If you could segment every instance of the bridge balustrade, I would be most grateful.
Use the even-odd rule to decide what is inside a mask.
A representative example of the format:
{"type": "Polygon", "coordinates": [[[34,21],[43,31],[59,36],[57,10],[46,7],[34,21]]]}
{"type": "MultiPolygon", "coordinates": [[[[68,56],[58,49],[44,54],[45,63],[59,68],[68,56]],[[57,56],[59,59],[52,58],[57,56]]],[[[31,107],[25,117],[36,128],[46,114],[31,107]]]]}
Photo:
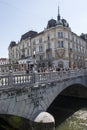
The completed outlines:
{"type": "Polygon", "coordinates": [[[0,87],[3,86],[8,86],[9,84],[9,76],[5,75],[1,76],[0,77],[0,87]]]}
{"type": "Polygon", "coordinates": [[[33,74],[28,75],[27,73],[27,75],[25,74],[23,75],[14,75],[13,78],[13,84],[20,84],[29,83],[33,83],[33,74]]]}
{"type": "Polygon", "coordinates": [[[51,72],[39,73],[22,74],[24,73],[21,74],[18,74],[10,73],[7,75],[0,75],[0,87],[6,87],[4,88],[9,87],[11,87],[19,85],[17,86],[21,85],[20,86],[24,84],[26,85],[27,84],[31,84],[33,85],[35,83],[39,83],[37,84],[42,83],[46,83],[58,81],[61,81],[65,79],[75,78],[79,76],[82,76],[87,75],[87,70],[83,69],[80,70],[81,69],[76,70],[62,71],[51,72]]]}
{"type": "Polygon", "coordinates": [[[58,81],[63,80],[68,78],[71,79],[69,78],[74,78],[79,76],[83,76],[85,74],[86,70],[78,70],[80,69],[76,70],[64,71],[51,72],[43,73],[36,73],[35,76],[35,82],[41,83],[44,82],[42,83],[46,82],[50,82],[57,81],[60,80],[58,81]]]}

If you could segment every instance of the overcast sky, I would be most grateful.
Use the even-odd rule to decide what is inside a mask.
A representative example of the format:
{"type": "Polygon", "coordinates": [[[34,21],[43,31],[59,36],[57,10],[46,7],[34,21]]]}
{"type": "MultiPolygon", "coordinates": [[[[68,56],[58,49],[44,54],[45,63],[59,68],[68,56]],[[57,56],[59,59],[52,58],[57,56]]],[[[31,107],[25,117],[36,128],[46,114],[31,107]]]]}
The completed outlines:
{"type": "Polygon", "coordinates": [[[8,57],[8,47],[11,41],[16,41],[17,43],[20,39],[22,34],[26,33],[27,32],[30,30],[34,30],[39,32],[43,30],[47,25],[48,20],[49,20],[52,18],[57,19],[58,9],[58,4],[60,8],[60,14],[62,18],[66,19],[70,26],[73,32],[79,35],[82,33],[87,33],[87,0],[0,0],[0,58],[8,57]]]}

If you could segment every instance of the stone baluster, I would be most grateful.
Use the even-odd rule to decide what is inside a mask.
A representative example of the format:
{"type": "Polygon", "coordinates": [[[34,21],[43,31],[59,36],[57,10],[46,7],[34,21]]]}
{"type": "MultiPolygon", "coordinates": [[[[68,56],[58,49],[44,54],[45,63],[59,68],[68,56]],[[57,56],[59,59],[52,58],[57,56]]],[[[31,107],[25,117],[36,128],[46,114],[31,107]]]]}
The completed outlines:
{"type": "Polygon", "coordinates": [[[9,81],[8,83],[11,88],[13,85],[13,75],[11,71],[9,74],[8,82],[9,81]]]}

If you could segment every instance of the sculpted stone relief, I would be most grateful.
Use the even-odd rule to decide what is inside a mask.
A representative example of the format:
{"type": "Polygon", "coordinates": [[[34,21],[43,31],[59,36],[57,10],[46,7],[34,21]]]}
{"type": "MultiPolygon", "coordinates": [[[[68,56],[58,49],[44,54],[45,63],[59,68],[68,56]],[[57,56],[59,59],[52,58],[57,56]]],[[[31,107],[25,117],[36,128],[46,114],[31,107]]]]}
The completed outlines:
{"type": "Polygon", "coordinates": [[[60,58],[62,58],[64,56],[65,52],[65,50],[63,49],[59,49],[57,50],[56,51],[56,55],[60,58]]]}

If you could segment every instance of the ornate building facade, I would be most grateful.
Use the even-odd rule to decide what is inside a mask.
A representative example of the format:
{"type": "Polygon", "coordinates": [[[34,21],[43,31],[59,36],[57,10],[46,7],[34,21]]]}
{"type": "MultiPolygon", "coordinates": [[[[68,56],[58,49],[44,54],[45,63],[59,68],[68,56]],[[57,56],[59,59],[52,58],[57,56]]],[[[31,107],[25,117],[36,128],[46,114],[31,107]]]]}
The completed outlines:
{"type": "Polygon", "coordinates": [[[79,36],[73,32],[69,26],[69,25],[65,19],[61,19],[61,17],[59,11],[59,7],[58,9],[58,13],[57,20],[53,19],[49,20],[47,24],[47,26],[43,31],[39,33],[35,31],[30,31],[21,36],[21,38],[19,42],[17,43],[16,44],[13,40],[10,44],[8,49],[9,53],[9,59],[11,63],[18,63],[20,60],[20,64],[23,64],[25,60],[25,64],[29,63],[30,65],[31,61],[33,65],[34,59],[34,57],[36,61],[38,66],[58,66],[64,68],[76,68],[74,67],[80,68],[85,67],[85,60],[87,57],[87,42],[83,37],[79,36]]]}

